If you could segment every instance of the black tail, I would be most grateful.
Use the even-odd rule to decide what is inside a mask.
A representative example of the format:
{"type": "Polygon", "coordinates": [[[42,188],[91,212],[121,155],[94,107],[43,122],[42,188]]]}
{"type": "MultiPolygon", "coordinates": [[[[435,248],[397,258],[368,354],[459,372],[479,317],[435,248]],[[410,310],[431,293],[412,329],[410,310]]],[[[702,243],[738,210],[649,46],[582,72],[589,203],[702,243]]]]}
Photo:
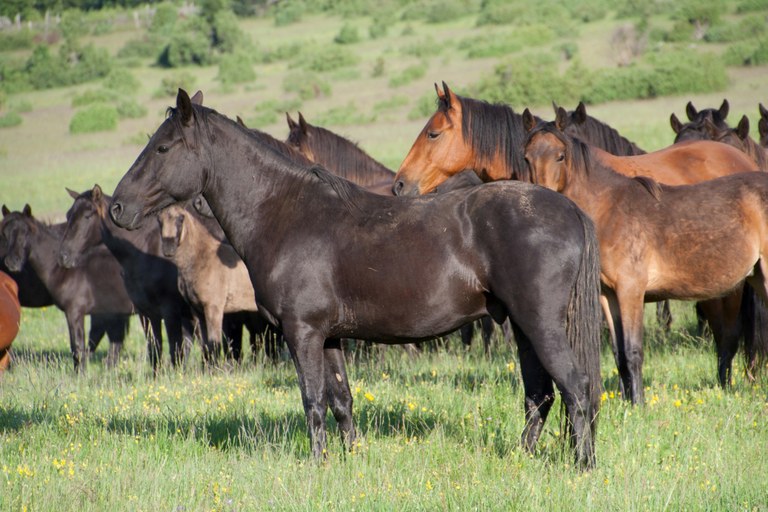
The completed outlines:
{"type": "Polygon", "coordinates": [[[768,358],[768,308],[762,301],[757,298],[754,289],[748,284],[744,284],[740,314],[742,322],[747,375],[751,379],[756,377],[768,358]]]}

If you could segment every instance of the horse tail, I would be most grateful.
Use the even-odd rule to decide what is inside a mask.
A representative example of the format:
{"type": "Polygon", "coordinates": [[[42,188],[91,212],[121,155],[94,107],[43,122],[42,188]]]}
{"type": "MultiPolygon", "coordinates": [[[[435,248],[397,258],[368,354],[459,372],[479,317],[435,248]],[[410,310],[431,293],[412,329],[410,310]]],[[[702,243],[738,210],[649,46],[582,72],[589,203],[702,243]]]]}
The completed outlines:
{"type": "Polygon", "coordinates": [[[750,379],[755,378],[768,358],[768,308],[762,301],[757,298],[754,289],[746,283],[743,289],[740,316],[743,328],[744,347],[747,375],[750,379]]]}
{"type": "Polygon", "coordinates": [[[577,209],[584,231],[585,246],[581,256],[577,279],[572,289],[568,307],[566,332],[569,344],[573,349],[578,361],[588,376],[589,382],[588,394],[592,409],[592,424],[593,440],[596,426],[596,415],[599,408],[603,388],[600,372],[600,357],[602,312],[599,300],[600,280],[600,263],[598,243],[593,222],[582,211],[577,209]]]}

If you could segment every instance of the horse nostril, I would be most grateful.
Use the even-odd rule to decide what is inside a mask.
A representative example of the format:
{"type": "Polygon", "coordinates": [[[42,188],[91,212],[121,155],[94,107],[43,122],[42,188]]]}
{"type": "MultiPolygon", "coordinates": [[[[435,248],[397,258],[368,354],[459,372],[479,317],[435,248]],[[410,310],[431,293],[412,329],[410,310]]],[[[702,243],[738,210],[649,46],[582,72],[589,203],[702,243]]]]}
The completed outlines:
{"type": "Polygon", "coordinates": [[[122,205],[118,202],[114,202],[110,208],[110,213],[113,219],[113,220],[118,221],[123,213],[123,209],[122,205]]]}
{"type": "Polygon", "coordinates": [[[403,189],[405,184],[402,180],[397,180],[393,185],[392,190],[394,195],[400,195],[403,189]]]}

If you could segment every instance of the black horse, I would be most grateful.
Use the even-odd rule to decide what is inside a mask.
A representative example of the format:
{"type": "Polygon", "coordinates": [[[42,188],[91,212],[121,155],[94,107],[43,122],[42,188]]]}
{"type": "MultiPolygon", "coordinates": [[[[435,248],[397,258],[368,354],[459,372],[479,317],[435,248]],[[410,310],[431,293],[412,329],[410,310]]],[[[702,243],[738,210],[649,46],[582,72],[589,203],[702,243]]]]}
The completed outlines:
{"type": "MultiPolygon", "coordinates": [[[[21,306],[27,308],[41,308],[55,305],[54,300],[46,287],[27,260],[19,272],[13,272],[5,265],[4,260],[7,253],[7,241],[0,236],[0,270],[11,276],[18,286],[19,291],[18,295],[21,306]]],[[[91,314],[88,341],[89,352],[94,353],[105,333],[111,343],[123,343],[125,337],[129,328],[129,318],[121,314],[114,315],[110,314],[91,314]]],[[[50,225],[50,229],[59,237],[63,234],[66,223],[50,225]]],[[[2,210],[4,216],[11,212],[4,204],[2,210]]],[[[119,349],[110,347],[110,351],[119,349]]]]}
{"type": "Polygon", "coordinates": [[[175,106],[116,189],[110,212],[117,225],[140,230],[146,217],[175,202],[187,200],[202,193],[249,270],[259,310],[281,327],[296,368],[315,458],[322,458],[326,444],[325,416],[329,405],[346,442],[353,443],[352,398],[338,338],[344,337],[396,343],[427,339],[449,332],[486,314],[500,322],[509,317],[516,331],[526,395],[526,427],[522,438],[527,449],[533,450],[553,400],[553,381],[561,391],[578,465],[589,468],[594,462],[594,432],[600,392],[599,355],[601,313],[598,300],[599,260],[593,225],[573,203],[543,188],[516,182],[490,184],[450,193],[414,198],[394,198],[375,195],[318,167],[301,167],[261,144],[245,128],[210,109],[192,103],[186,92],[180,89],[175,106]]]}
{"type": "Polygon", "coordinates": [[[148,223],[143,229],[131,232],[120,228],[110,219],[107,212],[110,200],[97,184],[93,189],[76,196],[73,204],[67,213],[67,227],[62,238],[58,254],[59,264],[66,268],[75,268],[89,249],[103,243],[120,264],[125,288],[138,313],[148,319],[151,330],[147,330],[149,359],[155,373],[159,370],[162,351],[162,323],[164,322],[169,341],[171,364],[176,366],[182,363],[189,344],[184,339],[191,339],[192,327],[191,311],[179,292],[177,282],[178,271],[175,265],[161,254],[159,226],[156,222],[148,223]]]}
{"type": "MultiPolygon", "coordinates": [[[[71,350],[76,371],[84,371],[87,358],[84,331],[84,315],[103,315],[97,320],[101,323],[100,328],[107,331],[111,340],[107,363],[108,367],[116,364],[127,332],[129,316],[133,313],[133,307],[120,277],[120,267],[104,246],[95,247],[83,256],[83,265],[75,269],[64,269],[56,263],[56,253],[61,239],[62,231],[60,226],[49,226],[35,219],[30,208],[27,204],[21,212],[11,212],[3,206],[3,220],[0,226],[0,234],[5,248],[4,265],[13,272],[20,273],[27,267],[26,276],[33,274],[44,287],[52,302],[65,313],[69,332],[71,350]]],[[[88,348],[95,349],[93,337],[88,348]]],[[[92,335],[104,333],[95,332],[92,325],[92,335]]]]}

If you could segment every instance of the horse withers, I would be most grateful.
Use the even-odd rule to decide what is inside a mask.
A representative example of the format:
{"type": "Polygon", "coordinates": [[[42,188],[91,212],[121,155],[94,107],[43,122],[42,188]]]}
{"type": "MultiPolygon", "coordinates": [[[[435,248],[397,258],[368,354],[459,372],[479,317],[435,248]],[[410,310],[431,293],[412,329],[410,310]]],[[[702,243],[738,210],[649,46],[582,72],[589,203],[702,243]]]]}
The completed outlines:
{"type": "Polygon", "coordinates": [[[578,465],[585,468],[594,465],[594,430],[601,389],[599,369],[600,317],[598,294],[598,250],[592,223],[571,201],[543,188],[521,183],[501,183],[427,197],[402,199],[374,195],[319,168],[305,168],[257,143],[248,130],[210,109],[192,102],[182,89],[172,110],[116,189],[110,213],[117,224],[129,229],[140,229],[147,217],[174,203],[203,194],[248,269],[259,310],[282,328],[298,377],[314,456],[322,459],[326,444],[325,414],[330,405],[345,443],[353,443],[356,435],[352,419],[352,399],[339,337],[399,343],[428,339],[449,332],[484,315],[511,320],[519,347],[525,391],[526,426],[523,436],[525,448],[533,450],[553,401],[553,383],[560,389],[578,465]]]}

